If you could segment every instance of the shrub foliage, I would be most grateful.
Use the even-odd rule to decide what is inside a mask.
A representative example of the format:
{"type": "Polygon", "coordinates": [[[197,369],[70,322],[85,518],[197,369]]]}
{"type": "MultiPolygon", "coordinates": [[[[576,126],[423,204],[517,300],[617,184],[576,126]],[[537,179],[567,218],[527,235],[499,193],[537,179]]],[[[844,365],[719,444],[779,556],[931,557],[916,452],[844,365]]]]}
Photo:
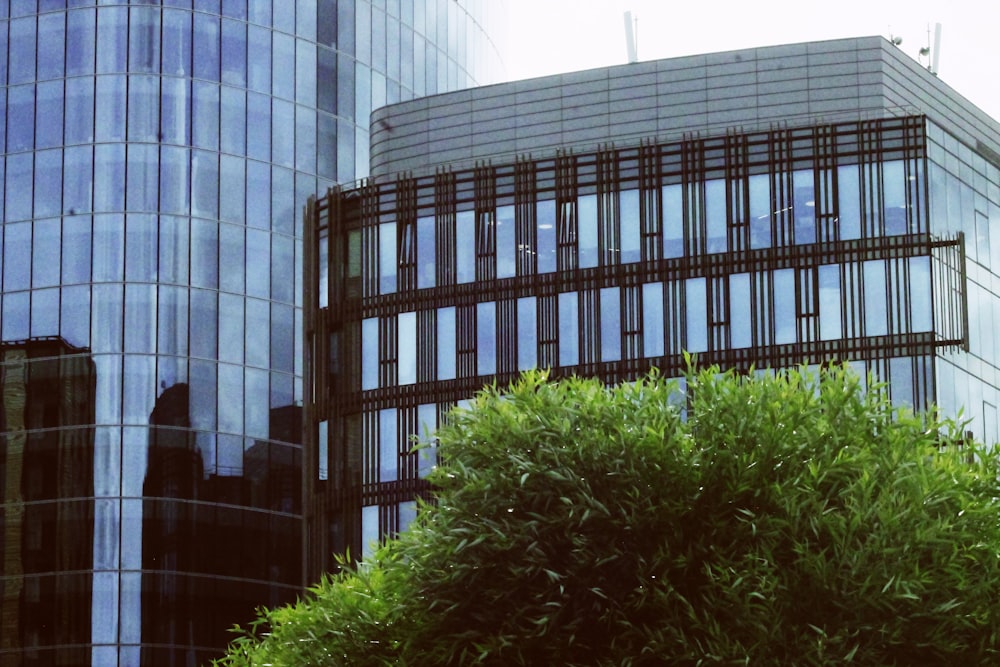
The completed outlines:
{"type": "Polygon", "coordinates": [[[882,391],[838,367],[813,376],[801,371],[739,375],[711,369],[689,373],[679,385],[654,375],[612,388],[587,378],[549,382],[543,372],[529,373],[507,390],[486,389],[464,410],[456,410],[437,435],[443,463],[433,473],[438,502],[422,509],[416,524],[356,569],[326,578],[298,605],[268,611],[234,643],[220,665],[841,665],[996,664],[1000,615],[1000,525],[997,457],[991,450],[961,441],[955,424],[890,408],[882,391]]]}

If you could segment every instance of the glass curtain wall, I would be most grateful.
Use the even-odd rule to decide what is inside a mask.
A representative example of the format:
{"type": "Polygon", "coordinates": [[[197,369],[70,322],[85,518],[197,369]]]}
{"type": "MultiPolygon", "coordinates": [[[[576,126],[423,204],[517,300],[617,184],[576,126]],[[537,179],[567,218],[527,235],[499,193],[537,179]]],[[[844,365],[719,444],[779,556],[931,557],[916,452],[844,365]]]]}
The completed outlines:
{"type": "Polygon", "coordinates": [[[965,240],[967,276],[966,287],[969,339],[968,353],[939,355],[936,361],[938,380],[937,399],[948,414],[956,415],[961,408],[967,429],[976,437],[988,443],[1000,443],[1000,426],[997,419],[997,407],[1000,403],[1000,337],[997,333],[1000,322],[1000,292],[997,288],[1000,271],[1000,237],[991,234],[992,227],[1000,223],[1000,168],[995,155],[990,160],[932,123],[928,127],[929,182],[932,230],[940,234],[962,234],[965,240]]]}
{"type": "Polygon", "coordinates": [[[302,388],[302,206],[311,194],[367,174],[368,113],[384,103],[488,81],[499,75],[496,45],[484,32],[497,3],[444,0],[178,0],[128,3],[75,0],[0,0],[0,207],[0,350],[0,437],[4,515],[0,659],[6,664],[194,664],[210,659],[231,638],[226,628],[252,619],[254,607],[292,600],[302,587],[302,388]],[[52,466],[40,479],[41,466],[24,464],[41,456],[52,466]],[[70,391],[82,372],[85,368],[86,391],[70,391]],[[28,558],[44,548],[55,557],[28,558]]]}

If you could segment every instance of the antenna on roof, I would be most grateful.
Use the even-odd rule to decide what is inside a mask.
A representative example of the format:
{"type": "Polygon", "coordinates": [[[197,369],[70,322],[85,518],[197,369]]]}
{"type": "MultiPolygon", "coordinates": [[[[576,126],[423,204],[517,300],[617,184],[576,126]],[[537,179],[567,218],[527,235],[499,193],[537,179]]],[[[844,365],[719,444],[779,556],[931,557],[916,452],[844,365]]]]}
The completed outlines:
{"type": "Polygon", "coordinates": [[[635,36],[637,19],[633,20],[631,11],[625,11],[624,16],[625,29],[628,63],[634,63],[638,62],[636,39],[635,36]]]}
{"type": "Polygon", "coordinates": [[[927,68],[930,73],[936,76],[938,73],[940,58],[940,50],[942,26],[939,21],[935,26],[933,48],[931,47],[930,32],[930,27],[928,24],[928,45],[920,49],[919,56],[930,56],[927,68]]]}
{"type": "Polygon", "coordinates": [[[941,38],[942,26],[940,22],[935,24],[935,33],[933,51],[931,55],[932,57],[931,74],[938,75],[940,56],[941,38]]]}

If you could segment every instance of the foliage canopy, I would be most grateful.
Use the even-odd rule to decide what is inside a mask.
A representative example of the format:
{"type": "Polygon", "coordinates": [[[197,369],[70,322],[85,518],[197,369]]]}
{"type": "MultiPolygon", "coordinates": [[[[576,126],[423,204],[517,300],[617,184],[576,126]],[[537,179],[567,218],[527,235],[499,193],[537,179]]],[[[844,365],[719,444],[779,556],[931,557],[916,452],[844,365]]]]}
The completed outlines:
{"type": "Polygon", "coordinates": [[[355,570],[328,577],[295,606],[267,611],[232,647],[220,665],[684,665],[727,664],[866,665],[997,664],[1000,593],[1000,498],[997,454],[971,443],[961,443],[955,424],[891,408],[879,387],[870,388],[844,368],[738,375],[713,368],[689,373],[679,384],[654,375],[612,388],[587,378],[549,382],[543,372],[528,373],[506,391],[487,389],[436,434],[443,463],[434,471],[437,505],[423,507],[416,524],[355,570]]]}

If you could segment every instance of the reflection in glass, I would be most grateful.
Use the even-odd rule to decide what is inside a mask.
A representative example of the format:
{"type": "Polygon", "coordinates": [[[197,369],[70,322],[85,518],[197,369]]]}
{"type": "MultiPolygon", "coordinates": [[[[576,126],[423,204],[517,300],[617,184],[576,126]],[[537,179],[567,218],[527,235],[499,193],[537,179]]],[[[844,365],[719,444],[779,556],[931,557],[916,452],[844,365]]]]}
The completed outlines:
{"type": "Polygon", "coordinates": [[[379,384],[378,376],[379,362],[379,335],[378,318],[367,318],[362,321],[361,332],[362,354],[362,376],[361,387],[363,391],[377,388],[379,384]]]}
{"type": "Polygon", "coordinates": [[[665,321],[663,307],[663,283],[655,282],[642,285],[643,351],[643,357],[658,357],[664,355],[664,331],[665,321]]]}
{"type": "Polygon", "coordinates": [[[584,195],[579,197],[578,204],[578,267],[584,268],[597,266],[599,258],[598,243],[597,195],[584,195]]]}
{"type": "Polygon", "coordinates": [[[556,238],[555,201],[550,199],[537,202],[536,209],[536,246],[537,272],[542,273],[554,272],[557,267],[556,238]]]}
{"type": "Polygon", "coordinates": [[[884,260],[872,260],[863,262],[864,310],[865,336],[872,336],[886,335],[888,331],[888,319],[886,273],[886,264],[884,260]]]}
{"type": "Polygon", "coordinates": [[[907,289],[910,302],[910,331],[915,332],[932,331],[933,323],[931,296],[931,281],[930,258],[926,256],[909,258],[909,280],[907,289]]]}
{"type": "Polygon", "coordinates": [[[772,222],[773,210],[770,178],[769,174],[759,174],[748,177],[749,187],[750,240],[751,248],[763,248],[771,246],[772,222]]]}
{"type": "Polygon", "coordinates": [[[437,353],[437,378],[441,380],[454,379],[456,375],[456,351],[455,338],[456,334],[455,321],[456,312],[454,305],[437,309],[436,341],[437,353]]]}
{"type": "Polygon", "coordinates": [[[620,191],[619,197],[621,247],[621,263],[628,263],[641,261],[641,236],[639,202],[639,191],[634,189],[620,191]]]}
{"type": "Polygon", "coordinates": [[[475,244],[475,216],[473,210],[458,212],[456,219],[456,247],[455,245],[457,280],[458,284],[475,281],[475,259],[476,255],[475,244]]]}
{"type": "Polygon", "coordinates": [[[795,269],[779,269],[772,272],[774,299],[774,313],[775,333],[774,344],[781,344],[794,343],[796,339],[796,304],[795,269]]]}
{"type": "Polygon", "coordinates": [[[496,304],[493,302],[477,303],[477,346],[476,351],[478,363],[476,372],[480,375],[490,375],[496,373],[496,304]]]}
{"type": "Polygon", "coordinates": [[[796,244],[807,244],[816,242],[816,219],[817,203],[815,195],[814,176],[812,170],[797,170],[792,173],[792,179],[794,194],[793,210],[794,224],[794,240],[796,244]]]}
{"type": "Polygon", "coordinates": [[[705,210],[707,234],[706,243],[706,251],[710,254],[727,251],[727,218],[726,183],[725,179],[712,179],[705,182],[705,210]]]}
{"type": "Polygon", "coordinates": [[[417,218],[417,287],[421,289],[436,286],[436,256],[434,218],[429,216],[417,218]]]}
{"type": "Polygon", "coordinates": [[[399,450],[397,412],[395,408],[379,410],[379,482],[395,481],[398,477],[398,464],[399,450]]]}
{"type": "Polygon", "coordinates": [[[750,347],[752,343],[751,298],[750,275],[746,273],[740,273],[729,276],[729,294],[728,302],[729,306],[730,340],[732,348],[736,349],[750,347]]]}
{"type": "Polygon", "coordinates": [[[379,293],[388,294],[396,291],[397,268],[398,263],[397,250],[396,223],[390,222],[379,225],[379,293]]]}
{"type": "Polygon", "coordinates": [[[537,340],[536,317],[536,297],[522,297],[517,300],[517,327],[518,333],[517,350],[518,370],[524,370],[534,368],[537,364],[537,340]]]}
{"type": "Polygon", "coordinates": [[[843,240],[861,238],[861,225],[860,214],[861,200],[859,180],[859,168],[856,164],[838,167],[837,172],[838,206],[840,229],[839,238],[843,240]]]}
{"type": "Polygon", "coordinates": [[[397,337],[398,345],[398,381],[400,385],[412,384],[416,382],[417,370],[416,364],[417,344],[416,312],[408,312],[397,315],[398,327],[397,337]]]}
{"type": "Polygon", "coordinates": [[[821,340],[835,340],[843,337],[842,318],[842,298],[840,286],[840,273],[838,265],[823,265],[818,267],[819,295],[820,335],[821,340]]]}
{"type": "Polygon", "coordinates": [[[578,294],[574,292],[559,293],[558,300],[559,362],[560,366],[572,366],[579,364],[579,313],[578,294]]]}
{"type": "Polygon", "coordinates": [[[532,252],[527,243],[518,248],[516,241],[514,211],[514,206],[502,206],[497,208],[496,217],[496,243],[497,265],[497,279],[513,277],[516,273],[517,257],[518,252],[532,252]]]}
{"type": "Polygon", "coordinates": [[[903,160],[882,162],[882,211],[886,235],[898,235],[908,233],[908,227],[906,197],[906,189],[907,183],[903,160]]]}
{"type": "Polygon", "coordinates": [[[608,287],[600,289],[600,320],[601,342],[601,361],[619,361],[622,355],[621,342],[621,287],[608,287]]]}
{"type": "Polygon", "coordinates": [[[706,278],[689,278],[685,282],[685,304],[686,332],[685,349],[689,352],[700,352],[708,350],[707,321],[707,305],[706,278]]]}

